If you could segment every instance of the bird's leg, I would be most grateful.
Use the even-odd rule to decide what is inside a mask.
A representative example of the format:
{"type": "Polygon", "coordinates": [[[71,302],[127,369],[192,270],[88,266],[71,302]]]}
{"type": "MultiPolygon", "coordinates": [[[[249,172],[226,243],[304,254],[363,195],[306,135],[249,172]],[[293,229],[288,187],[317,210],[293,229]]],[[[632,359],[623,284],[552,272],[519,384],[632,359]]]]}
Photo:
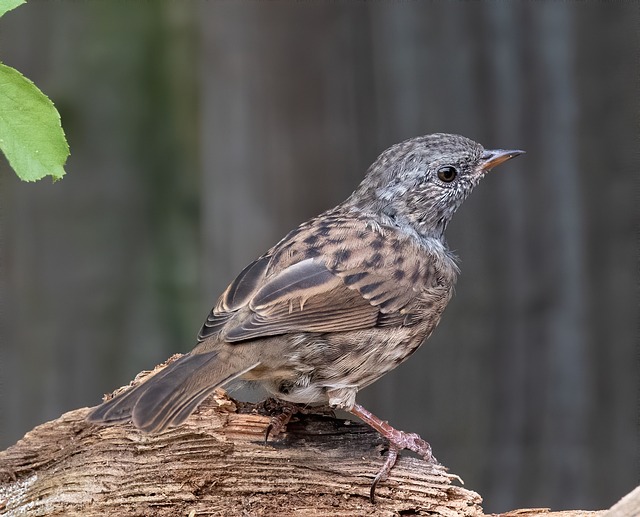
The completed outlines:
{"type": "Polygon", "coordinates": [[[303,415],[314,414],[335,418],[334,410],[327,406],[316,406],[312,407],[274,398],[269,398],[262,404],[266,413],[271,417],[270,422],[265,431],[265,444],[267,443],[269,436],[276,436],[283,432],[293,416],[297,414],[303,415]]]}
{"type": "Polygon", "coordinates": [[[433,455],[431,445],[415,433],[406,433],[394,428],[386,422],[378,418],[359,404],[354,404],[350,412],[375,429],[384,437],[389,441],[389,450],[385,463],[374,479],[370,492],[370,499],[372,503],[374,502],[375,490],[380,481],[385,481],[397,460],[399,451],[403,449],[408,449],[416,453],[430,463],[438,465],[439,464],[433,455]]]}
{"type": "Polygon", "coordinates": [[[416,453],[430,463],[437,463],[433,455],[431,446],[416,433],[408,433],[395,429],[387,422],[383,421],[374,415],[359,404],[354,404],[350,412],[378,431],[383,436],[389,440],[391,446],[395,446],[398,450],[408,449],[416,453]]]}
{"type": "Polygon", "coordinates": [[[273,398],[266,402],[275,402],[276,408],[270,407],[267,408],[267,404],[265,401],[265,407],[271,415],[270,422],[265,431],[265,444],[267,443],[270,435],[277,436],[284,430],[294,414],[300,411],[300,407],[298,405],[284,401],[273,401],[273,398]]]}

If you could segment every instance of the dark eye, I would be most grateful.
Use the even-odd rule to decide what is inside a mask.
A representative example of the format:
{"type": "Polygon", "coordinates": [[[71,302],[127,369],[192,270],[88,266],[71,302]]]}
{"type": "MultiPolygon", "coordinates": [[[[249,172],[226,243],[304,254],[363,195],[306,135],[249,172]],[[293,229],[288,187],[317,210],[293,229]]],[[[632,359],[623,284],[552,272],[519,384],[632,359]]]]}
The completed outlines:
{"type": "Polygon", "coordinates": [[[452,166],[443,166],[438,169],[437,174],[439,179],[444,182],[448,183],[452,181],[456,178],[458,172],[456,168],[452,166]]]}

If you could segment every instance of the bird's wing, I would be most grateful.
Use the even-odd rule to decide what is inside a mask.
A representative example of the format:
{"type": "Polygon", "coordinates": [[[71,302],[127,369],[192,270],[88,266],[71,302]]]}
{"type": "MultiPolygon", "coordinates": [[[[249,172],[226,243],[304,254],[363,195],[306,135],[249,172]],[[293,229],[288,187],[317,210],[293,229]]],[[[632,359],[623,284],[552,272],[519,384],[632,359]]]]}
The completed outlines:
{"type": "Polygon", "coordinates": [[[377,324],[381,315],[385,315],[384,322],[389,321],[389,312],[399,312],[410,296],[406,288],[394,280],[382,277],[374,272],[367,272],[365,268],[352,268],[346,271],[331,271],[320,258],[309,258],[290,265],[274,275],[266,277],[269,261],[268,256],[257,260],[242,271],[221,297],[216,307],[212,310],[199,335],[200,341],[217,332],[225,341],[236,342],[293,332],[334,332],[370,328],[377,324]]]}

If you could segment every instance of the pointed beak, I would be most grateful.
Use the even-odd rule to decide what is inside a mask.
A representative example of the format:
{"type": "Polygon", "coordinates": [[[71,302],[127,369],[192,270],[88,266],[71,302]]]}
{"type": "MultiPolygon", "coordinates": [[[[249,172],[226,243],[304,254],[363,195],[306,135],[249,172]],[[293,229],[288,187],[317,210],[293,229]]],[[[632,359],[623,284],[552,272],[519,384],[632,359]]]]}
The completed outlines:
{"type": "Polygon", "coordinates": [[[525,153],[525,151],[519,150],[485,150],[482,156],[480,168],[485,172],[487,172],[497,166],[508,160],[525,153]]]}

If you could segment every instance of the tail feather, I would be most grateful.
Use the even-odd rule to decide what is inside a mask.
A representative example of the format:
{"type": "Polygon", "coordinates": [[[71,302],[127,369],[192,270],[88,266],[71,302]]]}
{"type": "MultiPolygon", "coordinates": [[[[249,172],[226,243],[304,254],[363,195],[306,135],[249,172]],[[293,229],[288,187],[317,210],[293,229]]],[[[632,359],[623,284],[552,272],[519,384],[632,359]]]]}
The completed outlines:
{"type": "Polygon", "coordinates": [[[213,389],[207,389],[201,391],[198,395],[193,397],[182,405],[178,410],[174,411],[174,415],[169,425],[172,426],[177,426],[182,424],[208,396],[212,393],[213,389]]]}
{"type": "Polygon", "coordinates": [[[214,389],[254,368],[258,363],[242,364],[242,357],[236,353],[232,363],[221,361],[218,351],[187,355],[182,357],[140,385],[104,403],[93,411],[88,417],[89,422],[113,423],[131,419],[136,427],[146,432],[160,432],[168,427],[181,424],[214,389]]]}
{"type": "Polygon", "coordinates": [[[110,424],[125,421],[131,419],[133,409],[136,404],[145,391],[154,385],[158,385],[162,379],[168,375],[180,365],[188,356],[183,356],[166,367],[162,370],[139,385],[126,391],[103,403],[92,411],[87,418],[88,421],[98,423],[106,423],[110,424]]]}

